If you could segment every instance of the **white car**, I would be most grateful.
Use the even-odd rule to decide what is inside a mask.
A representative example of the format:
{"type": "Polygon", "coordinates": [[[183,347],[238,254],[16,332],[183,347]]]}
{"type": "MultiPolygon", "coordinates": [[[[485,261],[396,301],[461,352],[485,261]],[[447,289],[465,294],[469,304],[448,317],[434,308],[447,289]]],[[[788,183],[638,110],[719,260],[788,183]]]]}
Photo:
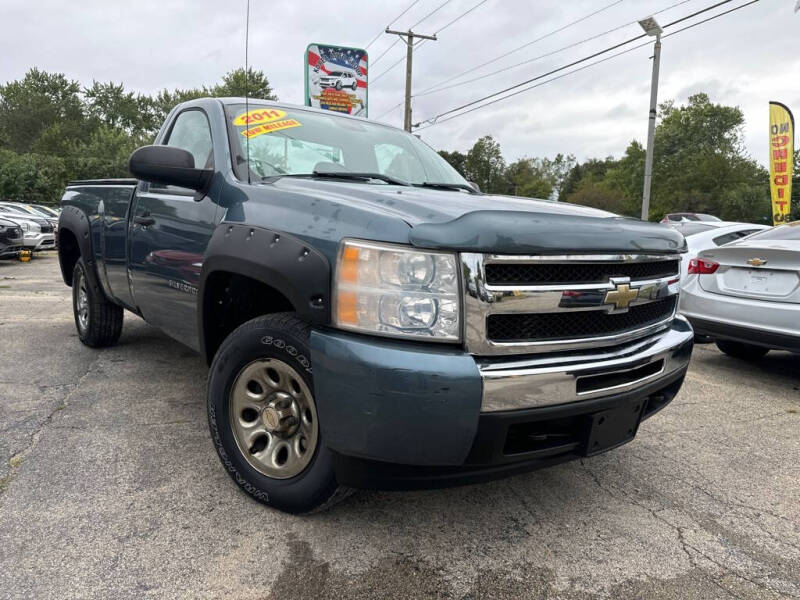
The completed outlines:
{"type": "Polygon", "coordinates": [[[46,219],[20,213],[0,205],[0,217],[7,219],[16,223],[22,228],[24,237],[23,245],[24,249],[35,251],[54,249],[56,245],[55,227],[46,219]]]}
{"type": "Polygon", "coordinates": [[[800,353],[800,220],[760,232],[718,248],[704,250],[690,261],[688,274],[680,295],[679,310],[693,325],[696,335],[711,337],[724,353],[742,358],[759,358],[772,349],[780,349],[800,353]]]}
{"type": "Polygon", "coordinates": [[[681,270],[681,278],[686,281],[690,259],[695,258],[700,251],[721,246],[766,229],[770,229],[771,226],[748,223],[738,223],[722,222],[711,224],[703,222],[687,224],[685,228],[677,228],[684,234],[687,244],[688,251],[682,255],[681,270]]]}
{"type": "Polygon", "coordinates": [[[323,88],[328,88],[332,87],[338,90],[347,87],[355,91],[357,87],[357,80],[354,72],[342,70],[344,71],[332,71],[327,74],[323,74],[320,78],[320,86],[323,88]]]}

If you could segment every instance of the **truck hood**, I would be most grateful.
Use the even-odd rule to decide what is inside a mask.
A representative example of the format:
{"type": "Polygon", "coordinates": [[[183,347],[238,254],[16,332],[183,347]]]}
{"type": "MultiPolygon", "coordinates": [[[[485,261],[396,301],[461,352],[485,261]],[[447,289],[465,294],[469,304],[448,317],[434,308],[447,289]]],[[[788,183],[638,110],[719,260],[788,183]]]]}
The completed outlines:
{"type": "Polygon", "coordinates": [[[543,254],[586,252],[618,252],[631,253],[646,252],[673,253],[685,251],[685,238],[672,227],[618,216],[608,212],[572,204],[497,195],[475,195],[462,192],[390,185],[284,178],[272,184],[277,188],[403,219],[410,226],[409,241],[416,246],[434,249],[521,254],[543,254]]]}

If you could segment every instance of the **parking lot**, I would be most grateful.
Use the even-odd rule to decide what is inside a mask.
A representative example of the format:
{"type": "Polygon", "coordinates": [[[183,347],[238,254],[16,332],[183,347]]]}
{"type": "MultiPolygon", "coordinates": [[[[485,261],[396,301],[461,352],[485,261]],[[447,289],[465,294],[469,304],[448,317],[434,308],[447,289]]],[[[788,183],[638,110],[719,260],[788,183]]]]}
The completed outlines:
{"type": "Polygon", "coordinates": [[[413,493],[360,492],[328,512],[304,517],[289,516],[260,506],[241,493],[222,469],[209,440],[204,400],[206,368],[199,357],[129,313],[119,346],[99,352],[80,345],[72,318],[70,290],[61,282],[56,253],[46,253],[27,263],[0,261],[0,598],[126,597],[269,598],[779,598],[800,596],[800,357],[774,351],[753,365],[723,355],[712,345],[697,346],[684,389],[670,407],[643,425],[636,441],[602,456],[484,485],[413,493]]]}

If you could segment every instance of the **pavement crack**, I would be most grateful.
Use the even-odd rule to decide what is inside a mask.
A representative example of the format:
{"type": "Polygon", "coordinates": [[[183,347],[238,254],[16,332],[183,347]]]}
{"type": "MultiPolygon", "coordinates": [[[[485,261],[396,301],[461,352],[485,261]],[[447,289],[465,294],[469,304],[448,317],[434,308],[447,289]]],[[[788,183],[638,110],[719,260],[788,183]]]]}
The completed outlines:
{"type": "Polygon", "coordinates": [[[66,396],[58,402],[30,435],[30,441],[27,446],[10,457],[8,461],[9,470],[7,474],[0,479],[0,497],[8,489],[14,476],[38,442],[45,429],[50,425],[55,415],[63,410],[67,407],[72,396],[80,389],[81,385],[100,361],[103,356],[99,355],[89,363],[82,375],[77,378],[74,384],[65,384],[51,387],[72,387],[66,396]]]}

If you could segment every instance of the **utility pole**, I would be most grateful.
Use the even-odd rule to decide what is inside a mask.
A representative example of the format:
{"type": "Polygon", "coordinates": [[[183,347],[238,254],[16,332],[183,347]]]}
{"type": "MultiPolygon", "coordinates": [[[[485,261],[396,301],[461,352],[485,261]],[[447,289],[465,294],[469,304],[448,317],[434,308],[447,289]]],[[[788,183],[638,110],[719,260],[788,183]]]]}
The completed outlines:
{"type": "Polygon", "coordinates": [[[662,29],[652,16],[638,22],[648,35],[656,37],[654,48],[648,128],[643,195],[641,217],[643,221],[649,220],[649,211],[654,145],[654,137],[657,112],[657,96],[659,73],[662,29]]]}
{"type": "Polygon", "coordinates": [[[411,91],[413,48],[420,42],[415,42],[415,38],[423,40],[428,40],[437,41],[436,35],[431,36],[415,33],[411,31],[404,32],[391,30],[387,28],[384,33],[398,35],[407,44],[406,71],[405,94],[404,129],[410,133],[412,129],[411,120],[411,91]]]}

